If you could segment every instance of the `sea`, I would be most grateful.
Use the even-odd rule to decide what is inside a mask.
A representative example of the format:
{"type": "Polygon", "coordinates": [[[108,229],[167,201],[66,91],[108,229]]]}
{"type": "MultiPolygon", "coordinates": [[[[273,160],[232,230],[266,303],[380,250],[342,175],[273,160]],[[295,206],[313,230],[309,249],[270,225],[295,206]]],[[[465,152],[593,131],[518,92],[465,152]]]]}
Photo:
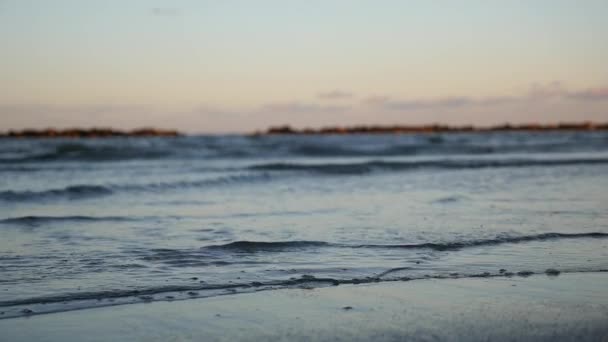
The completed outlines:
{"type": "Polygon", "coordinates": [[[474,132],[433,134],[321,135],[211,135],[137,138],[47,139],[0,139],[0,319],[112,305],[183,300],[291,288],[313,288],[384,282],[413,282],[422,279],[547,277],[558,281],[562,273],[608,272],[608,132],[474,132]]]}

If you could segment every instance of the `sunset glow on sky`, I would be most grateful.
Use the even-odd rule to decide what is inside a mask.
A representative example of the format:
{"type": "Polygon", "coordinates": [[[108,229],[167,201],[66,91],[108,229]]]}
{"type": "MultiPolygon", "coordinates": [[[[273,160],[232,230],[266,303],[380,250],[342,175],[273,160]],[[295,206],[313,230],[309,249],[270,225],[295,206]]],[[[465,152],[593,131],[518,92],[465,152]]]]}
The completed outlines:
{"type": "Polygon", "coordinates": [[[307,126],[372,124],[415,124],[434,123],[487,125],[511,122],[608,121],[608,1],[576,1],[554,0],[524,1],[338,1],[321,0],[303,1],[270,0],[250,1],[160,1],[0,0],[0,130],[29,128],[109,126],[119,128],[154,126],[193,132],[247,132],[280,124],[307,126]]]}

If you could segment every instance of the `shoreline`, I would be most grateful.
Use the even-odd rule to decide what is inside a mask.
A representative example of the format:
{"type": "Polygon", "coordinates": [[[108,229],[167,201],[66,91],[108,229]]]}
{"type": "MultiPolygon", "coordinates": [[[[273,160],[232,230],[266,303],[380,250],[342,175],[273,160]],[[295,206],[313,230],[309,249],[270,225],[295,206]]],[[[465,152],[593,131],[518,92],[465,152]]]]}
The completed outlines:
{"type": "Polygon", "coordinates": [[[507,279],[517,277],[524,278],[545,275],[551,278],[566,274],[608,273],[607,269],[598,269],[583,271],[568,271],[564,272],[554,269],[548,269],[544,272],[521,271],[513,273],[502,268],[499,273],[491,273],[487,272],[472,274],[459,274],[412,277],[400,277],[392,279],[382,279],[378,277],[355,278],[339,280],[331,278],[318,278],[308,275],[287,280],[277,280],[265,282],[239,283],[232,283],[221,285],[214,284],[210,285],[205,284],[177,286],[169,289],[165,288],[153,288],[145,290],[130,290],[119,292],[86,292],[78,295],[34,298],[22,300],[17,299],[10,303],[5,301],[0,309],[0,320],[60,313],[71,311],[86,310],[125,305],[161,302],[170,302],[255,293],[299,289],[304,289],[308,290],[342,286],[414,282],[432,280],[507,279]]]}
{"type": "Polygon", "coordinates": [[[599,340],[608,338],[608,316],[608,273],[569,273],[553,277],[538,275],[527,277],[493,278],[431,279],[408,282],[377,283],[308,289],[286,289],[168,302],[158,302],[113,306],[0,320],[0,329],[7,340],[65,341],[77,336],[80,341],[125,340],[203,340],[207,341],[234,340],[248,341],[261,340],[353,340],[357,341],[376,340],[384,341],[401,340],[599,340]]]}

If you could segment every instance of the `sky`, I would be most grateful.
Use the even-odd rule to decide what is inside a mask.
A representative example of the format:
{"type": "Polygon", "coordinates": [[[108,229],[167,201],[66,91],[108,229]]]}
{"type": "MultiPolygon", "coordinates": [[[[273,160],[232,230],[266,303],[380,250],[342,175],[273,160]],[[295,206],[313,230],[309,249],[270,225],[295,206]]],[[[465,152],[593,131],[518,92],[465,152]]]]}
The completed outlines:
{"type": "Polygon", "coordinates": [[[128,0],[0,0],[0,130],[53,127],[59,128],[100,126],[127,129],[146,126],[172,128],[191,133],[249,132],[285,123],[300,128],[333,125],[384,124],[423,124],[434,123],[483,126],[506,123],[582,121],[608,121],[608,1],[522,0],[434,0],[333,0],[128,0]]]}

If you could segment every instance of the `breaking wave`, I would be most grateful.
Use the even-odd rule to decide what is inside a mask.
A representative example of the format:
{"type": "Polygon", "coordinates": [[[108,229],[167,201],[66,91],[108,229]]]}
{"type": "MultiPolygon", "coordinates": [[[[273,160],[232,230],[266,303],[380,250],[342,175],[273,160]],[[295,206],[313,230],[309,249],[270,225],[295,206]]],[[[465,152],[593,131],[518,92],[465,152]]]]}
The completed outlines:
{"type": "Polygon", "coordinates": [[[138,147],[121,144],[111,145],[100,145],[80,143],[64,143],[56,146],[50,151],[17,157],[0,159],[2,163],[35,162],[62,161],[107,161],[137,159],[154,159],[166,157],[172,153],[168,150],[158,148],[138,147]]]}
{"type": "Polygon", "coordinates": [[[250,170],[279,171],[303,171],[326,174],[364,174],[376,171],[398,171],[431,168],[436,169],[469,169],[515,167],[552,166],[561,166],[591,164],[608,164],[608,158],[578,158],[576,159],[508,159],[500,160],[496,159],[492,160],[488,159],[468,160],[439,160],[417,161],[387,161],[377,160],[361,162],[347,163],[267,163],[250,166],[250,170]]]}
{"type": "Polygon", "coordinates": [[[261,174],[249,174],[224,176],[196,181],[161,182],[157,183],[141,184],[88,185],[75,185],[62,188],[39,191],[4,191],[0,192],[0,201],[11,202],[20,202],[41,201],[58,199],[69,200],[75,200],[93,198],[107,196],[119,192],[150,192],[179,189],[199,188],[237,184],[252,182],[265,181],[270,180],[270,175],[263,173],[261,174]]]}
{"type": "Polygon", "coordinates": [[[30,216],[16,217],[0,220],[0,224],[5,224],[29,226],[36,226],[48,223],[71,222],[105,222],[109,221],[113,222],[122,221],[131,221],[135,218],[112,216],[103,217],[87,216],[80,216],[77,215],[73,216],[30,216]]]}
{"type": "Polygon", "coordinates": [[[44,200],[60,198],[63,198],[71,200],[88,198],[93,197],[106,196],[113,193],[112,189],[104,186],[92,185],[75,185],[59,189],[55,189],[40,191],[6,191],[0,192],[0,200],[11,202],[18,202],[44,200]]]}
{"type": "Polygon", "coordinates": [[[327,242],[319,241],[290,241],[274,242],[252,241],[237,241],[222,245],[215,245],[204,247],[207,249],[234,250],[232,251],[281,251],[293,249],[299,249],[316,247],[341,246],[327,242]]]}
{"type": "Polygon", "coordinates": [[[205,249],[209,249],[244,252],[252,252],[273,251],[277,252],[281,251],[298,250],[309,248],[329,247],[340,248],[372,248],[377,249],[381,248],[396,249],[430,249],[440,251],[455,250],[472,247],[486,246],[503,244],[564,239],[595,238],[608,238],[608,233],[596,232],[591,232],[587,233],[545,233],[533,235],[498,237],[490,239],[482,239],[476,240],[447,242],[408,244],[354,244],[356,245],[334,243],[319,241],[279,241],[275,242],[253,241],[237,241],[222,245],[213,245],[202,247],[205,249]]]}

